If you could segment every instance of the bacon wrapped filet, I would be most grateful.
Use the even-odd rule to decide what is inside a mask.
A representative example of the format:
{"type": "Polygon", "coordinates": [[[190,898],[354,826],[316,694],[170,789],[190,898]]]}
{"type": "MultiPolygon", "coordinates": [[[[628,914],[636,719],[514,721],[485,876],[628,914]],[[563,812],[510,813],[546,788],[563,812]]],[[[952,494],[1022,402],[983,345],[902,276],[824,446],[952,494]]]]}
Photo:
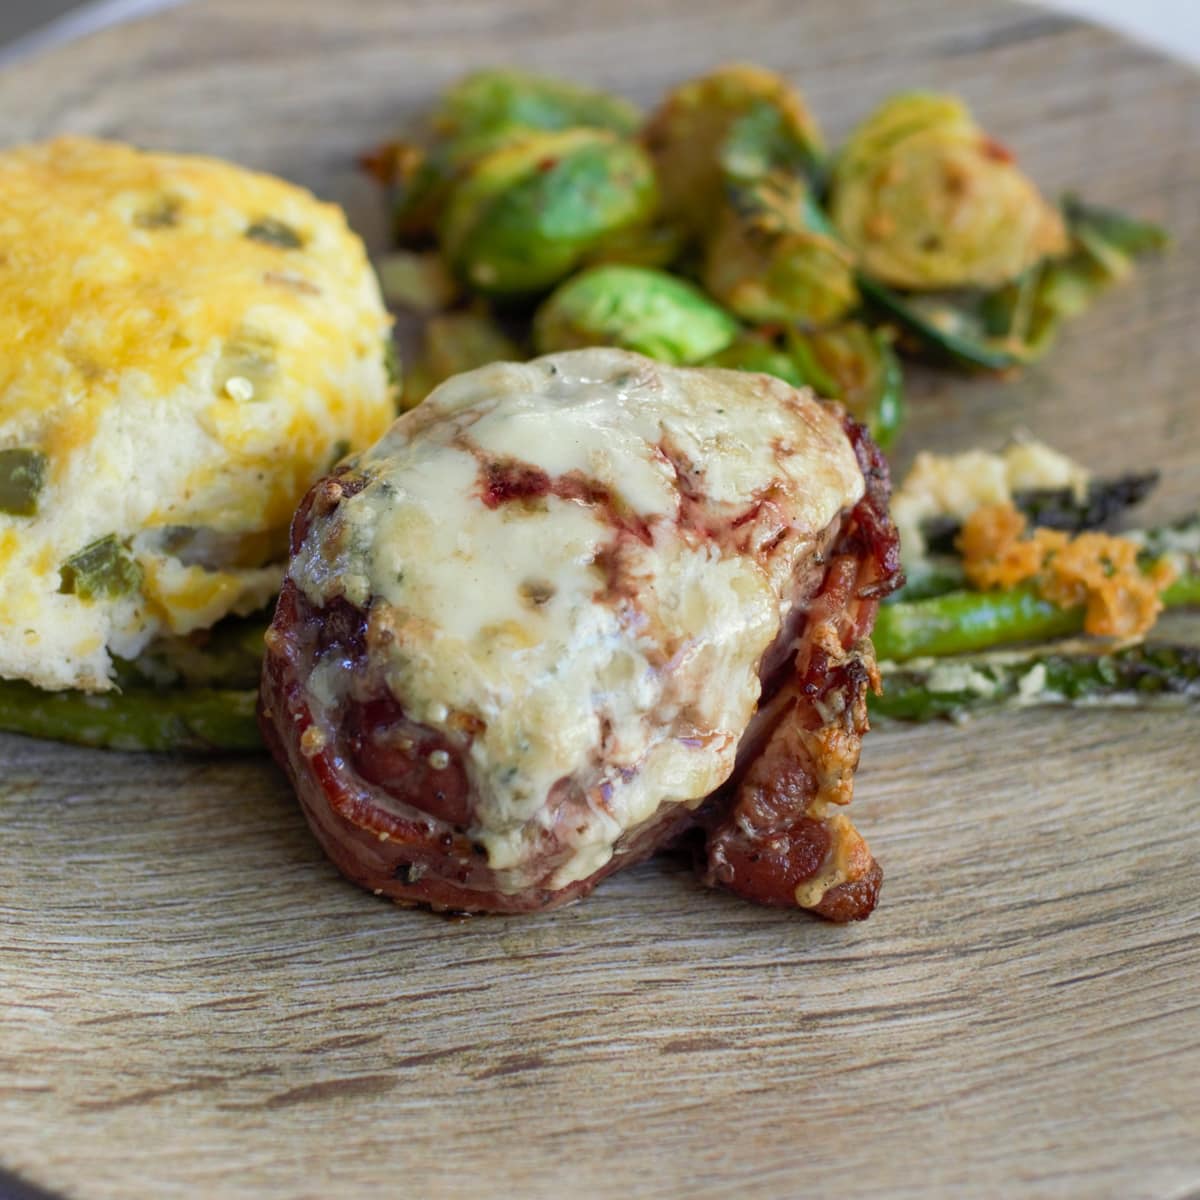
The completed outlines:
{"type": "Polygon", "coordinates": [[[260,705],[262,730],[323,846],[346,876],[378,894],[443,910],[520,913],[563,904],[695,826],[705,835],[704,878],[758,902],[803,907],[835,920],[863,918],[874,905],[881,875],[865,843],[844,815],[865,723],[865,696],[877,679],[869,635],[878,602],[898,581],[898,545],[887,511],[888,472],[867,434],[835,408],[770,376],[725,370],[673,368],[621,350],[587,349],[476,370],[447,381],[368,450],[313,487],[296,514],[288,573],[268,638],[260,705]]]}

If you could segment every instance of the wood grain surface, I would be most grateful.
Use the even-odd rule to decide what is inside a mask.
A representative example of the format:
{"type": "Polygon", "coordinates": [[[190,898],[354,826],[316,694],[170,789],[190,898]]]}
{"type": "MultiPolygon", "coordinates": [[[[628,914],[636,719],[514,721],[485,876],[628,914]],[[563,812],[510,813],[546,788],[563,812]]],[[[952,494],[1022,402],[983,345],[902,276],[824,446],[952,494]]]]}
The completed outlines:
{"type": "MultiPolygon", "coordinates": [[[[548,916],[456,922],[393,908],[343,883],[318,852],[278,774],[267,763],[163,761],[0,739],[0,1166],[68,1197],[598,1196],[1177,1197],[1200,1195],[1200,777],[1195,716],[1030,713],[951,727],[877,730],[868,740],[855,807],[888,876],[879,912],[865,925],[838,929],[703,891],[680,864],[657,861],[610,881],[588,902],[548,916]]],[[[959,90],[1052,193],[1068,185],[1170,225],[1176,250],[1069,330],[1050,362],[1013,384],[914,375],[914,422],[899,451],[1000,443],[1015,426],[1032,430],[1102,471],[1159,464],[1166,472],[1151,518],[1194,508],[1200,489],[1200,83],[1187,71],[1086,25],[991,0],[739,0],[604,0],[591,4],[422,0],[211,0],[106,33],[0,73],[0,143],[74,130],[223,155],[286,174],[343,203],[377,245],[381,216],[353,161],[470,65],[512,61],[593,81],[650,103],[668,83],[737,55],[794,75],[835,138],[889,91],[921,85],[959,90]]]]}

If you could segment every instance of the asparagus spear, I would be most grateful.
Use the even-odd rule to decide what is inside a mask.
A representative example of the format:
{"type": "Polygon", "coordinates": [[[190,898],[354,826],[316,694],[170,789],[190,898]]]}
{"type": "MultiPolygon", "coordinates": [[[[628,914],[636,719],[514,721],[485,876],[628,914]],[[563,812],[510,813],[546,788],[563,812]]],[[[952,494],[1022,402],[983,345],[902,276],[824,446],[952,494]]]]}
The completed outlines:
{"type": "MultiPolygon", "coordinates": [[[[916,600],[885,603],[880,609],[872,636],[878,660],[900,662],[919,657],[974,653],[1016,643],[1045,641],[1082,632],[1085,612],[1082,606],[1064,609],[1040,597],[1033,584],[1022,584],[1013,588],[984,591],[957,590],[916,600]]],[[[1166,608],[1184,607],[1200,603],[1200,573],[1183,574],[1161,594],[1166,608]]]]}
{"type": "MultiPolygon", "coordinates": [[[[1139,560],[1145,569],[1161,558],[1167,558],[1175,568],[1177,579],[1163,594],[1166,607],[1180,607],[1200,604],[1200,512],[1172,524],[1143,530],[1126,530],[1119,535],[1136,543],[1140,547],[1139,560]]],[[[888,600],[888,604],[922,600],[965,589],[967,585],[960,561],[955,555],[938,553],[929,555],[907,569],[908,580],[904,586],[888,600]]]]}
{"type": "Polygon", "coordinates": [[[898,662],[918,657],[971,653],[1017,642],[1044,641],[1081,632],[1084,619],[1083,607],[1064,609],[1040,597],[1035,587],[1026,583],[1010,589],[987,591],[955,591],[921,600],[884,605],[880,609],[872,636],[878,660],[898,662]]]}
{"type": "Polygon", "coordinates": [[[906,721],[922,721],[942,717],[958,718],[982,710],[1044,706],[1123,706],[1145,708],[1180,708],[1200,703],[1200,646],[1137,645],[1102,655],[1071,647],[1045,648],[944,660],[924,659],[896,667],[884,667],[884,695],[870,699],[871,714],[906,721]]]}
{"type": "Polygon", "coordinates": [[[91,694],[74,691],[46,692],[23,681],[0,681],[0,730],[44,738],[118,750],[196,753],[260,751],[262,747],[255,717],[256,690],[229,690],[209,688],[158,689],[134,686],[121,692],[91,694]]]}

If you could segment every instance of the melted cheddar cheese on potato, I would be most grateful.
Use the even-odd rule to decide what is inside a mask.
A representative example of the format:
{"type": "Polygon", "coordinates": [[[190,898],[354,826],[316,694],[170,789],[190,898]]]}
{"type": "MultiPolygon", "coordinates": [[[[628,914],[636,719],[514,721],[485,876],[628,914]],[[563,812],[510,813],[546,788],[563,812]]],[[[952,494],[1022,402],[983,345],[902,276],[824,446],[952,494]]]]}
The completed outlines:
{"type": "Polygon", "coordinates": [[[20,677],[46,688],[111,688],[111,656],[134,657],[155,635],[204,629],[227,614],[250,612],[266,603],[279,584],[290,516],[309,483],[345,453],[374,443],[395,415],[388,365],[389,323],[365,250],[339,209],[282,180],[207,158],[141,152],[122,144],[72,137],[0,152],[0,677],[20,677]]]}

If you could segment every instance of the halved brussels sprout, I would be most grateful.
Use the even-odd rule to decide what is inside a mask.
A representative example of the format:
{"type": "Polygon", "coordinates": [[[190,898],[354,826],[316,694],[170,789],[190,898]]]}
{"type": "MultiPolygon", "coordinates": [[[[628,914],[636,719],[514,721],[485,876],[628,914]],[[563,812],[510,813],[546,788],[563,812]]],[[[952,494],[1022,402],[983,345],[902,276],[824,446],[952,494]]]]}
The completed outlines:
{"type": "Polygon", "coordinates": [[[552,286],[578,265],[588,253],[622,231],[650,222],[658,199],[653,169],[641,147],[602,129],[573,129],[555,133],[531,132],[474,162],[452,188],[439,228],[441,246],[456,274],[476,290],[495,296],[526,296],[552,286]]]}
{"type": "Polygon", "coordinates": [[[834,165],[829,209],[839,233],[857,254],[864,273],[888,285],[913,291],[965,288],[992,289],[1012,281],[1041,259],[1066,252],[1067,240],[1062,218],[1014,163],[1011,154],[984,134],[960,100],[950,97],[913,92],[892,97],[854,131],[834,165]]]}
{"type": "Polygon", "coordinates": [[[702,281],[709,292],[743,320],[759,323],[788,322],[816,328],[837,321],[860,303],[855,281],[853,255],[828,231],[803,183],[793,180],[772,180],[754,186],[732,187],[706,247],[702,281]]]}
{"type": "Polygon", "coordinates": [[[648,268],[615,264],[595,266],[566,281],[542,304],[534,320],[534,342],[539,354],[599,344],[619,346],[671,364],[693,364],[722,350],[734,340],[740,329],[738,322],[693,285],[671,274],[648,268]]]}
{"type": "Polygon", "coordinates": [[[447,91],[433,117],[433,127],[439,135],[452,138],[513,126],[552,131],[576,127],[604,128],[619,134],[632,134],[640,124],[641,115],[636,106],[623,98],[566,81],[513,69],[482,69],[467,76],[447,91]]]}
{"type": "Polygon", "coordinates": [[[1065,257],[1038,262],[1013,283],[993,291],[903,295],[869,278],[860,279],[861,288],[875,309],[898,326],[907,349],[924,356],[949,361],[966,369],[1002,371],[1036,361],[1050,348],[1063,322],[1083,312],[1101,292],[1131,274],[1136,256],[1164,247],[1169,239],[1161,227],[1108,210],[1089,207],[1068,196],[1063,207],[1072,249],[1065,257]]]}
{"type": "Polygon", "coordinates": [[[696,235],[704,234],[721,206],[727,182],[753,182],[776,172],[794,175],[814,171],[824,151],[820,132],[800,93],[779,75],[756,66],[735,63],[683,84],[673,90],[650,120],[643,135],[659,175],[664,213],[696,235]]]}

